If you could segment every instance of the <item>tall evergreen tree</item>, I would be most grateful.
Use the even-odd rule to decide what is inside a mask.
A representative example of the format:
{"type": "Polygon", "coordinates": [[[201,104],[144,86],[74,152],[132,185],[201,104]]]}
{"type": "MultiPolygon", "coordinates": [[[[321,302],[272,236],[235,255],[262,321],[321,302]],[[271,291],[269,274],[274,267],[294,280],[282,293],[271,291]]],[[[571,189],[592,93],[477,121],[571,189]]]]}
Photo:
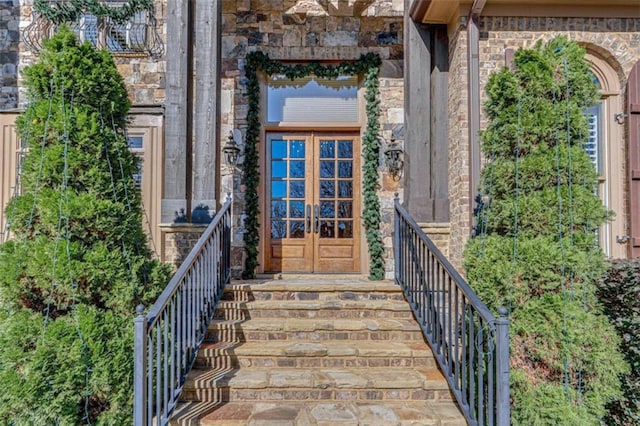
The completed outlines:
{"type": "Polygon", "coordinates": [[[152,259],[142,224],[140,196],[132,177],[137,169],[136,159],[128,150],[125,132],[129,103],[123,80],[108,52],[96,50],[87,43],[80,45],[71,30],[64,28],[46,43],[37,63],[24,70],[30,104],[17,121],[18,133],[29,150],[22,165],[21,194],[12,200],[7,209],[12,238],[0,247],[0,423],[14,425],[131,424],[133,369],[133,321],[136,305],[153,301],[168,280],[169,270],[152,259]]]}
{"type": "Polygon", "coordinates": [[[476,237],[470,240],[465,252],[465,268],[469,282],[491,309],[507,306],[511,317],[512,419],[513,425],[597,425],[605,412],[605,403],[620,394],[619,374],[627,369],[619,352],[616,334],[596,303],[595,281],[605,269],[604,256],[597,243],[597,229],[612,215],[603,206],[596,192],[597,174],[583,146],[588,129],[583,110],[594,104],[597,98],[597,89],[584,57],[584,48],[559,36],[545,45],[539,44],[533,49],[521,49],[516,53],[514,70],[505,69],[492,75],[487,86],[488,97],[485,107],[489,122],[482,134],[482,147],[487,163],[481,174],[481,203],[478,212],[476,237]]]}

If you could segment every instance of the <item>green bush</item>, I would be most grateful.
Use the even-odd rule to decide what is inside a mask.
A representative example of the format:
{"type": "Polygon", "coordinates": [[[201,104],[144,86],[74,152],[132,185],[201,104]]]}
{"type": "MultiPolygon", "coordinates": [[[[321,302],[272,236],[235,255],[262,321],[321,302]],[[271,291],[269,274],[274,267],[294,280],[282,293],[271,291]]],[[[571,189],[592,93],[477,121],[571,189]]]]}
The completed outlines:
{"type": "Polygon", "coordinates": [[[37,63],[25,69],[24,73],[30,101],[29,106],[17,121],[18,133],[29,150],[22,164],[22,193],[8,204],[7,216],[13,238],[0,247],[0,424],[23,425],[132,424],[133,320],[138,303],[150,304],[168,281],[169,269],[152,260],[143,229],[140,196],[132,176],[137,170],[136,158],[128,150],[125,132],[129,103],[123,81],[109,53],[95,50],[87,43],[80,45],[72,31],[64,27],[55,37],[47,41],[37,63]]]}
{"type": "Polygon", "coordinates": [[[470,284],[494,313],[502,305],[509,309],[511,322],[511,357],[512,425],[597,425],[605,414],[605,404],[621,395],[619,375],[628,368],[618,350],[619,339],[598,304],[595,294],[595,281],[606,269],[603,253],[597,245],[595,230],[611,216],[596,195],[596,171],[582,146],[588,127],[582,112],[596,101],[597,90],[580,46],[560,36],[545,45],[539,44],[533,49],[516,52],[514,70],[505,69],[492,75],[487,86],[488,97],[485,106],[489,124],[481,135],[483,153],[488,160],[481,175],[476,237],[470,240],[464,253],[464,266],[470,284]]]}
{"type": "Polygon", "coordinates": [[[608,412],[605,422],[609,425],[631,426],[640,424],[640,258],[631,260],[617,260],[612,262],[608,271],[598,283],[597,295],[604,306],[604,311],[611,321],[621,340],[621,349],[631,368],[630,372],[622,378],[624,396],[612,402],[607,406],[608,412]]]}

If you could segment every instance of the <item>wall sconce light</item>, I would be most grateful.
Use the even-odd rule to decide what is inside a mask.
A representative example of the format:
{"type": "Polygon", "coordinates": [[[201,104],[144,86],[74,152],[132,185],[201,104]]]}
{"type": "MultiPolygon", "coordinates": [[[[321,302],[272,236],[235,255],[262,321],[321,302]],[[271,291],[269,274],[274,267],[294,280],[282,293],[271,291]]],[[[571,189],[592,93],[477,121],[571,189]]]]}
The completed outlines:
{"type": "Polygon", "coordinates": [[[226,143],[223,147],[223,153],[227,164],[228,164],[234,167],[237,165],[238,158],[240,153],[240,149],[238,143],[241,134],[238,129],[234,129],[229,135],[226,143]]]}
{"type": "Polygon", "coordinates": [[[384,151],[385,160],[387,168],[389,173],[397,182],[401,177],[404,163],[403,156],[403,150],[401,144],[393,139],[392,138],[390,142],[384,151]]]}

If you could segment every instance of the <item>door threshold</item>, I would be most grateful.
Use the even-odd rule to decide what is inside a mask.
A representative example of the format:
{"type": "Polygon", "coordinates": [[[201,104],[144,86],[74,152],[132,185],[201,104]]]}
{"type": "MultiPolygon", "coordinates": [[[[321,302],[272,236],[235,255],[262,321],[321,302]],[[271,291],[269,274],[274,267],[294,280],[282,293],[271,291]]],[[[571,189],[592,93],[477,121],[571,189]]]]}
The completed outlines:
{"type": "Polygon", "coordinates": [[[315,281],[324,279],[329,280],[360,280],[369,281],[368,275],[359,273],[298,273],[290,272],[286,273],[266,273],[256,274],[256,279],[286,280],[311,280],[315,281]]]}

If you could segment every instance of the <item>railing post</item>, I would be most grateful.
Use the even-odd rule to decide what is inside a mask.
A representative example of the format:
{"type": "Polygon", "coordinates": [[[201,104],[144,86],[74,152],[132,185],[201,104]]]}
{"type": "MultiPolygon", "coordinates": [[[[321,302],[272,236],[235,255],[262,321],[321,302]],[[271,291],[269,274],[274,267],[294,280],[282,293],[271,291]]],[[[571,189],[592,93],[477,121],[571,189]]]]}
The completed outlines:
{"type": "Polygon", "coordinates": [[[400,225],[400,220],[398,211],[396,207],[399,202],[399,194],[396,192],[394,195],[394,221],[393,240],[394,262],[394,275],[396,284],[400,284],[400,225]]]}
{"type": "Polygon", "coordinates": [[[502,307],[498,309],[499,317],[496,321],[496,345],[497,367],[497,385],[496,406],[497,426],[510,426],[510,386],[509,335],[509,319],[507,318],[508,312],[506,308],[502,307]]]}
{"type": "Polygon", "coordinates": [[[135,342],[134,356],[134,426],[147,426],[147,410],[146,406],[147,398],[147,354],[147,320],[144,314],[144,305],[137,305],[136,311],[138,315],[134,320],[134,344],[135,342]]]}

